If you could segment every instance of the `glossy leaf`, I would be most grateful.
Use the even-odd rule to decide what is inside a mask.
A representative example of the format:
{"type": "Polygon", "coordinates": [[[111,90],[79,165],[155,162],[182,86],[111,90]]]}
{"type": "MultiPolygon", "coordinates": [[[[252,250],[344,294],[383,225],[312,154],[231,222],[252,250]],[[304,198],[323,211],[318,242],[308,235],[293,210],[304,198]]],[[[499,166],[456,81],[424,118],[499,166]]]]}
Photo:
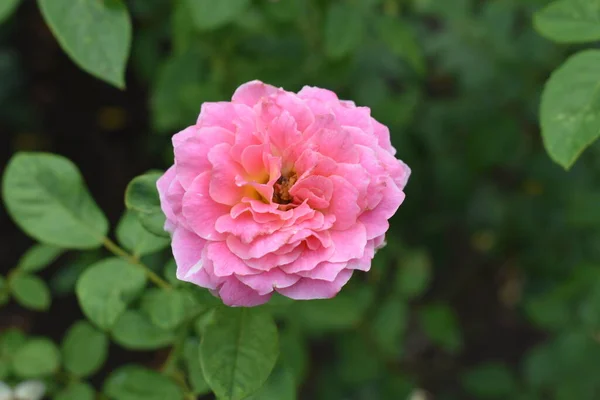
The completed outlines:
{"type": "Polygon", "coordinates": [[[377,22],[376,27],[378,35],[381,39],[393,53],[405,60],[416,72],[422,75],[425,73],[425,60],[423,52],[416,38],[416,36],[409,26],[405,22],[398,18],[386,17],[382,17],[377,22]]]}
{"type": "Polygon", "coordinates": [[[113,340],[118,344],[128,349],[137,350],[151,350],[164,347],[172,343],[174,339],[174,333],[168,330],[162,329],[152,324],[148,318],[143,314],[137,311],[131,310],[127,310],[121,315],[112,328],[111,333],[113,340]]]}
{"type": "Polygon", "coordinates": [[[600,71],[596,67],[600,62],[600,50],[588,50],[577,53],[571,57],[552,74],[545,87],[542,96],[540,112],[542,134],[545,146],[551,158],[566,169],[570,168],[583,151],[595,141],[600,135],[600,71]]]}
{"type": "Polygon", "coordinates": [[[107,357],[109,343],[107,336],[86,321],[79,321],[70,328],[62,342],[62,355],[65,369],[76,376],[83,377],[94,374],[104,363],[107,357]]]}
{"type": "Polygon", "coordinates": [[[423,329],[431,341],[451,353],[455,353],[461,350],[463,345],[461,331],[456,317],[452,309],[445,305],[439,304],[433,304],[425,307],[420,310],[419,317],[420,322],[423,329]]]}
{"type": "Polygon", "coordinates": [[[195,395],[200,396],[211,392],[210,387],[204,378],[204,376],[200,362],[200,349],[198,340],[194,338],[190,338],[184,343],[183,358],[185,362],[187,372],[192,390],[195,395]]]}
{"type": "Polygon", "coordinates": [[[144,228],[139,219],[133,212],[126,212],[120,220],[116,230],[116,235],[119,242],[123,247],[131,252],[134,256],[138,257],[159,251],[169,246],[170,242],[168,238],[155,235],[144,228]]]}
{"type": "Polygon", "coordinates": [[[250,0],[220,0],[216,2],[212,0],[185,0],[195,25],[198,30],[210,30],[218,28],[227,24],[233,21],[244,12],[250,3],[250,0]]]}
{"type": "Polygon", "coordinates": [[[21,0],[3,0],[0,4],[0,23],[2,23],[10,17],[16,9],[18,5],[19,5],[21,0]]]}
{"type": "Polygon", "coordinates": [[[96,397],[96,393],[94,389],[89,384],[81,382],[73,382],[54,396],[54,400],[94,400],[96,397]]]}
{"type": "Polygon", "coordinates": [[[27,308],[39,311],[45,311],[50,307],[51,301],[51,297],[50,292],[45,282],[37,276],[29,274],[23,274],[19,273],[11,278],[9,282],[11,292],[18,303],[27,308]]]}
{"type": "Polygon", "coordinates": [[[139,366],[130,365],[122,367],[111,373],[104,384],[104,393],[112,399],[117,400],[183,400],[184,396],[182,391],[179,386],[167,377],[156,372],[139,366]]]}
{"type": "Polygon", "coordinates": [[[408,309],[406,304],[403,299],[394,296],[382,302],[375,313],[373,320],[370,325],[373,332],[373,339],[377,344],[381,350],[391,358],[398,357],[402,349],[402,341],[404,332],[408,323],[408,309]]]}
{"type": "Polygon", "coordinates": [[[221,307],[216,311],[213,322],[206,327],[200,348],[200,356],[202,368],[207,382],[218,397],[227,400],[241,400],[256,392],[265,382],[269,376],[277,360],[279,349],[277,329],[273,320],[269,315],[257,309],[221,307]]]}
{"type": "Polygon", "coordinates": [[[57,371],[60,365],[60,353],[56,346],[50,340],[43,338],[37,338],[28,341],[15,352],[12,358],[12,368],[15,374],[21,378],[37,378],[50,375],[57,371]]]}
{"type": "Polygon", "coordinates": [[[363,16],[358,8],[349,4],[339,3],[332,3],[327,11],[324,30],[324,40],[325,52],[328,57],[334,59],[339,59],[349,54],[359,46],[363,38],[365,28],[363,16]]]}
{"type": "Polygon", "coordinates": [[[495,363],[481,364],[471,370],[463,376],[463,385],[470,394],[480,399],[495,399],[512,398],[517,393],[518,385],[514,375],[507,366],[495,363]]]}
{"type": "Polygon", "coordinates": [[[143,227],[152,233],[159,236],[168,237],[168,234],[164,231],[165,217],[160,207],[160,200],[156,186],[156,182],[162,174],[155,172],[149,172],[133,179],[128,185],[125,194],[125,201],[126,207],[134,212],[139,219],[143,227]]]}
{"type": "Polygon", "coordinates": [[[164,329],[172,329],[178,326],[185,318],[189,310],[193,309],[194,303],[190,296],[184,292],[174,290],[152,289],[144,293],[141,302],[141,308],[148,316],[153,324],[158,327],[164,329]]]}
{"type": "Polygon", "coordinates": [[[50,264],[64,252],[64,249],[54,246],[42,244],[36,244],[27,250],[27,252],[20,258],[17,268],[22,271],[33,272],[41,270],[50,264]]]}
{"type": "Polygon", "coordinates": [[[40,11],[62,48],[77,65],[88,73],[121,89],[125,89],[125,69],[130,50],[132,31],[130,18],[125,5],[121,0],[106,0],[102,1],[90,0],[38,0],[40,11]]]}
{"type": "Polygon", "coordinates": [[[138,295],[146,284],[146,276],[143,270],[121,259],[111,258],[96,263],[88,268],[79,279],[76,286],[76,293],[84,314],[101,329],[110,329],[124,312],[128,303],[138,295]]]}
{"type": "Polygon", "coordinates": [[[2,305],[8,302],[10,298],[10,290],[7,283],[6,279],[2,276],[0,274],[0,305],[2,305]]]}
{"type": "Polygon", "coordinates": [[[3,195],[7,210],[22,230],[40,242],[66,248],[84,249],[100,247],[108,230],[108,222],[88,192],[76,166],[66,158],[56,155],[44,153],[17,153],[10,161],[4,173],[3,184],[3,195]]]}
{"type": "Polygon", "coordinates": [[[296,400],[297,396],[296,385],[292,371],[286,366],[278,364],[273,371],[263,386],[259,390],[259,391],[246,399],[250,400],[296,400]]]}
{"type": "Polygon", "coordinates": [[[559,0],[551,3],[544,8],[538,11],[534,16],[534,26],[539,33],[547,38],[557,42],[571,43],[588,42],[600,40],[600,0],[559,0]]]}

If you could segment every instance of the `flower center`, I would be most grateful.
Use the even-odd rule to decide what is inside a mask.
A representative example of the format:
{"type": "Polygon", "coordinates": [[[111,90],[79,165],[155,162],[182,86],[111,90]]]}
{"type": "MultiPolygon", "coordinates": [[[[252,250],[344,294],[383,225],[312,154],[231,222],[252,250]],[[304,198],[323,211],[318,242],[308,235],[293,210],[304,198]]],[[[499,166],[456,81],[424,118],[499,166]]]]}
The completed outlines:
{"type": "Polygon", "coordinates": [[[281,176],[274,185],[273,197],[272,201],[279,204],[288,204],[293,201],[293,197],[288,192],[297,180],[297,176],[294,171],[290,171],[290,173],[281,176]]]}

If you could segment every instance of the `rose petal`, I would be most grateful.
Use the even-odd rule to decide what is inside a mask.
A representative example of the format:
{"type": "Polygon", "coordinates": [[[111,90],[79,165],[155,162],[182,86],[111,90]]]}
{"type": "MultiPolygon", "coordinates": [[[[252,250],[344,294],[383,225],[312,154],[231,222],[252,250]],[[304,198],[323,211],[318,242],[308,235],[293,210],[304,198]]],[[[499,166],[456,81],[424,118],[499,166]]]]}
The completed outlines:
{"type": "Polygon", "coordinates": [[[278,89],[271,85],[266,84],[258,80],[255,80],[241,85],[234,93],[232,97],[233,102],[245,104],[252,107],[261,101],[262,98],[265,98],[277,93],[278,89]]]}
{"type": "Polygon", "coordinates": [[[211,242],[206,245],[207,251],[207,258],[212,261],[213,267],[214,275],[220,277],[226,277],[235,274],[239,275],[256,274],[260,272],[249,267],[239,258],[232,253],[224,242],[211,242]]]}
{"type": "Polygon", "coordinates": [[[175,228],[176,223],[177,219],[173,211],[170,203],[167,199],[167,195],[168,189],[171,184],[176,177],[175,166],[171,166],[157,181],[156,185],[158,190],[161,208],[166,217],[165,230],[172,233],[175,228]]]}
{"type": "Polygon", "coordinates": [[[248,275],[238,276],[238,279],[246,285],[250,287],[261,295],[265,295],[273,292],[273,289],[286,288],[296,283],[300,278],[299,276],[286,274],[280,268],[274,268],[269,271],[254,275],[248,275]]]}
{"type": "Polygon", "coordinates": [[[197,235],[207,240],[224,240],[222,233],[215,229],[216,222],[222,215],[227,215],[229,211],[229,207],[213,201],[209,194],[210,178],[210,172],[204,172],[193,181],[188,190],[183,197],[182,205],[183,203],[182,211],[188,225],[197,235]]]}
{"type": "Polygon", "coordinates": [[[271,294],[265,295],[261,295],[256,291],[242,283],[235,277],[231,276],[225,281],[218,292],[220,297],[226,305],[233,307],[251,307],[263,304],[269,301],[271,294]]]}
{"type": "Polygon", "coordinates": [[[276,291],[285,296],[298,300],[321,299],[333,298],[349,280],[351,278],[353,271],[345,269],[344,268],[332,282],[321,280],[306,278],[302,278],[295,284],[286,288],[277,288],[276,291]]]}

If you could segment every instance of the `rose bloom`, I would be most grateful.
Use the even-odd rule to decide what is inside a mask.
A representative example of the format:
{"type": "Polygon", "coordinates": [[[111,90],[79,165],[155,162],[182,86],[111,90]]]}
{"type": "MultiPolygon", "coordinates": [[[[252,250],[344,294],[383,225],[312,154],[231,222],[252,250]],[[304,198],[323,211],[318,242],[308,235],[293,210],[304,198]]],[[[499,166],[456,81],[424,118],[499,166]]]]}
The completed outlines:
{"type": "Polygon", "coordinates": [[[368,271],[376,250],[383,246],[389,218],[393,216],[405,197],[403,190],[410,174],[410,168],[395,158],[388,129],[371,117],[369,107],[356,107],[353,102],[339,100],[335,93],[324,89],[305,86],[297,95],[255,80],[238,87],[230,102],[203,103],[197,123],[173,136],[175,162],[157,182],[162,209],[168,219],[164,228],[172,234],[172,249],[176,261],[178,278],[208,289],[229,306],[255,306],[267,302],[274,291],[293,299],[320,299],[334,297],[349,280],[355,270],[368,271]]]}

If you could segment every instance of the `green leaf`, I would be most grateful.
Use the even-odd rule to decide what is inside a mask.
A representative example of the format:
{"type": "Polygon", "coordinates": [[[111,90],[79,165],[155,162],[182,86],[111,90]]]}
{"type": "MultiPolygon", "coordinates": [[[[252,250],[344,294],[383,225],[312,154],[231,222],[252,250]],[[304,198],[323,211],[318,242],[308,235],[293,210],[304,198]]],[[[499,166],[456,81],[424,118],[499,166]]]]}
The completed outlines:
{"type": "Polygon", "coordinates": [[[378,36],[386,45],[390,51],[403,59],[420,75],[424,75],[426,67],[424,55],[422,50],[414,35],[407,23],[396,17],[383,16],[378,19],[376,26],[378,36]]]}
{"type": "Polygon", "coordinates": [[[196,28],[200,30],[210,30],[218,28],[232,22],[244,12],[250,3],[250,0],[220,0],[216,2],[213,0],[186,0],[186,3],[192,16],[196,28]]]}
{"type": "Polygon", "coordinates": [[[364,18],[359,9],[348,4],[338,3],[333,3],[329,8],[326,15],[324,33],[324,41],[325,54],[332,59],[339,59],[353,52],[361,43],[365,29],[364,22],[364,18]]]}
{"type": "Polygon", "coordinates": [[[494,363],[489,363],[480,365],[471,370],[464,375],[462,380],[464,386],[468,393],[479,399],[502,399],[513,398],[518,388],[517,382],[515,376],[508,367],[502,364],[494,363]]]}
{"type": "Polygon", "coordinates": [[[378,307],[373,320],[370,326],[373,331],[373,338],[381,350],[388,354],[391,359],[398,357],[402,349],[402,340],[408,321],[408,309],[403,299],[393,296],[385,301],[378,307]]]}
{"type": "Polygon", "coordinates": [[[600,71],[597,67],[600,62],[600,50],[588,50],[577,53],[571,57],[560,67],[554,71],[547,83],[542,94],[540,114],[543,140],[547,151],[551,158],[566,169],[570,168],[575,161],[586,148],[600,136],[600,71]]]}
{"type": "Polygon", "coordinates": [[[6,279],[2,276],[0,274],[0,305],[2,305],[8,302],[10,298],[10,293],[8,285],[6,279]]]}
{"type": "Polygon", "coordinates": [[[210,387],[204,378],[204,376],[200,362],[200,353],[198,340],[194,338],[189,338],[184,345],[183,357],[186,365],[187,373],[193,393],[197,396],[201,396],[210,393],[211,391],[210,387]]]}
{"type": "Polygon", "coordinates": [[[398,262],[398,273],[396,281],[396,291],[402,296],[407,299],[412,299],[422,294],[427,288],[431,279],[431,261],[427,253],[423,251],[413,251],[409,253],[398,262]]]}
{"type": "Polygon", "coordinates": [[[14,372],[18,377],[27,379],[32,378],[38,378],[52,374],[57,371],[60,365],[60,353],[56,346],[50,340],[43,338],[37,338],[28,341],[15,352],[12,359],[12,368],[14,372]]]}
{"type": "Polygon", "coordinates": [[[431,341],[451,353],[456,353],[462,349],[462,338],[458,322],[452,309],[445,305],[439,304],[434,304],[423,307],[420,311],[419,316],[420,322],[423,329],[431,341]]]}
{"type": "Polygon", "coordinates": [[[11,367],[13,355],[25,344],[26,338],[21,332],[13,328],[10,328],[0,335],[0,380],[4,380],[11,372],[11,367]]]}
{"type": "Polygon", "coordinates": [[[288,313],[299,325],[302,330],[315,334],[322,334],[334,331],[339,331],[350,329],[359,322],[369,306],[373,296],[373,292],[367,287],[364,286],[356,289],[343,291],[335,297],[331,299],[294,302],[289,309],[288,313]]]}
{"type": "Polygon", "coordinates": [[[72,162],[61,156],[45,153],[27,153],[21,152],[13,156],[6,167],[3,179],[3,195],[7,210],[19,227],[29,235],[41,242],[67,248],[86,249],[100,247],[108,230],[108,222],[88,192],[77,168],[72,162]]]}
{"type": "Polygon", "coordinates": [[[213,323],[215,313],[215,309],[213,308],[202,314],[195,320],[194,325],[194,330],[199,336],[203,336],[207,326],[213,323]]]}
{"type": "Polygon", "coordinates": [[[196,121],[200,106],[203,102],[222,100],[222,96],[217,82],[209,81],[205,65],[206,61],[203,54],[193,48],[183,53],[167,58],[162,64],[152,92],[151,103],[153,123],[159,132],[170,131],[188,126],[196,121]]]}
{"type": "Polygon", "coordinates": [[[16,9],[20,2],[20,0],[3,0],[0,4],[0,23],[2,23],[9,18],[16,9]]]}
{"type": "Polygon", "coordinates": [[[125,89],[125,70],[131,44],[132,29],[130,18],[125,5],[121,0],[76,0],[38,0],[40,11],[62,48],[77,65],[88,73],[121,89],[125,89]]]}
{"type": "Polygon", "coordinates": [[[51,297],[50,292],[45,282],[37,276],[28,274],[21,274],[19,273],[10,278],[9,284],[11,292],[18,303],[27,308],[39,311],[45,311],[50,307],[51,301],[51,297]]]}
{"type": "Polygon", "coordinates": [[[125,310],[129,302],[136,298],[146,284],[146,275],[142,269],[119,258],[110,258],[96,263],[88,268],[79,279],[76,286],[76,293],[84,314],[101,329],[110,329],[125,310]]]}
{"type": "Polygon", "coordinates": [[[283,22],[294,21],[302,13],[303,9],[303,0],[288,0],[284,1],[266,2],[264,5],[266,13],[275,20],[283,22]]]}
{"type": "Polygon", "coordinates": [[[120,317],[112,329],[111,334],[114,341],[125,348],[135,350],[151,350],[164,347],[172,343],[174,339],[174,332],[162,329],[152,324],[148,318],[143,314],[137,311],[131,310],[126,310],[120,317]]]}
{"type": "Polygon", "coordinates": [[[54,396],[53,400],[94,400],[96,396],[95,390],[89,384],[81,382],[72,382],[64,389],[54,396]]]}
{"type": "Polygon", "coordinates": [[[150,232],[158,236],[169,237],[168,233],[164,232],[165,217],[161,209],[159,195],[157,190],[156,183],[162,174],[157,172],[149,172],[133,179],[128,185],[125,194],[125,203],[127,208],[135,212],[143,227],[150,232]]]}
{"type": "Polygon", "coordinates": [[[335,343],[337,366],[335,373],[342,383],[346,386],[355,388],[365,384],[374,380],[384,372],[384,360],[378,357],[378,353],[368,346],[363,337],[354,332],[352,333],[346,333],[338,336],[335,343]]]}
{"type": "Polygon", "coordinates": [[[80,377],[85,377],[93,374],[98,371],[105,361],[107,357],[108,347],[108,339],[104,333],[98,330],[86,321],[78,321],[69,330],[63,340],[62,345],[62,355],[65,369],[74,375],[80,377]]]}
{"type": "Polygon", "coordinates": [[[200,359],[205,378],[218,398],[226,400],[240,400],[257,391],[265,382],[269,376],[277,360],[279,349],[277,328],[272,318],[261,310],[249,308],[231,308],[221,307],[215,313],[213,323],[206,327],[200,348],[200,359]]]}
{"type": "Polygon", "coordinates": [[[170,238],[161,237],[154,234],[145,229],[136,215],[132,212],[126,212],[120,220],[116,230],[116,236],[120,244],[125,248],[131,252],[137,257],[157,252],[169,246],[170,242],[170,238]]]}
{"type": "Polygon", "coordinates": [[[188,313],[188,309],[193,308],[194,302],[192,298],[187,293],[174,290],[150,289],[144,293],[141,303],[141,308],[148,316],[153,324],[158,327],[164,329],[173,329],[179,325],[185,318],[188,313]]]}
{"type": "Polygon", "coordinates": [[[293,374],[289,368],[281,364],[278,364],[273,371],[263,386],[259,389],[260,390],[246,399],[248,400],[296,400],[297,396],[296,385],[293,374]]]}
{"type": "Polygon", "coordinates": [[[279,334],[280,348],[281,349],[280,360],[292,372],[295,381],[297,385],[300,385],[304,380],[308,371],[308,357],[309,351],[307,347],[306,339],[303,337],[298,329],[293,329],[288,327],[283,329],[279,334]]]}
{"type": "Polygon", "coordinates": [[[104,252],[97,250],[90,252],[84,252],[76,255],[74,259],[70,259],[68,263],[64,264],[51,278],[50,285],[52,292],[58,296],[64,296],[72,294],[75,290],[76,284],[79,278],[87,268],[105,257],[104,252]]]}
{"type": "Polygon", "coordinates": [[[112,399],[117,400],[183,400],[184,396],[182,391],[178,385],[165,376],[153,371],[134,365],[128,365],[120,368],[112,373],[104,383],[104,393],[112,399]]]}
{"type": "Polygon", "coordinates": [[[18,350],[26,343],[27,339],[23,333],[13,328],[10,328],[1,334],[0,339],[0,358],[5,359],[10,359],[15,353],[18,350]]]}
{"type": "Polygon", "coordinates": [[[171,35],[172,55],[182,54],[193,46],[198,36],[198,32],[193,21],[193,18],[189,10],[187,3],[183,1],[179,1],[174,6],[171,18],[171,35]]]}
{"type": "Polygon", "coordinates": [[[176,272],[177,270],[177,266],[175,261],[172,257],[166,264],[164,268],[163,275],[170,284],[174,286],[180,286],[183,282],[178,279],[177,278],[176,272]]]}
{"type": "Polygon", "coordinates": [[[64,252],[64,250],[58,247],[42,244],[36,244],[27,250],[27,251],[21,258],[16,268],[22,271],[33,272],[41,270],[50,264],[64,252]]]}
{"type": "Polygon", "coordinates": [[[536,29],[540,34],[553,41],[564,43],[575,43],[588,42],[600,40],[600,0],[558,0],[548,5],[544,8],[535,13],[533,21],[536,29]]]}

